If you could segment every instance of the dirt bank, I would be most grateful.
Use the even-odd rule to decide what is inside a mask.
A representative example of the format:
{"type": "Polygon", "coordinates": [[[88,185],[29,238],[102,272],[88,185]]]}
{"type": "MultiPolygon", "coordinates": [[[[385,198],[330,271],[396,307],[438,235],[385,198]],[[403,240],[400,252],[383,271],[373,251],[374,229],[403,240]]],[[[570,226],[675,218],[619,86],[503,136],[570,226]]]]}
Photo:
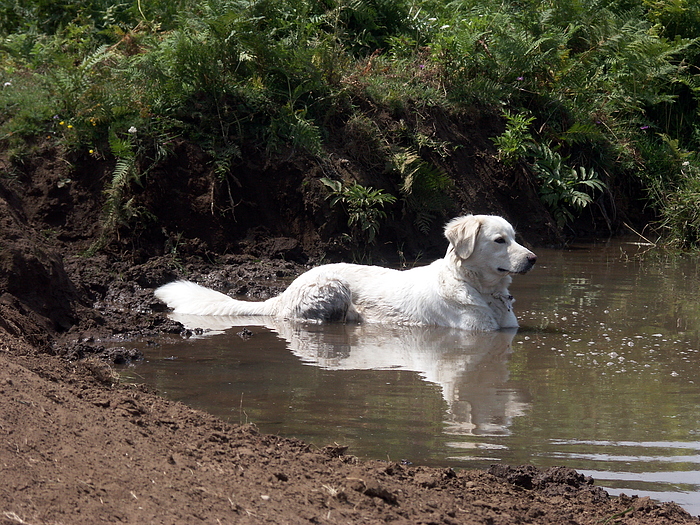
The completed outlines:
{"type": "MultiPolygon", "coordinates": [[[[149,184],[132,192],[136,202],[161,222],[142,221],[120,230],[95,256],[83,253],[100,237],[101,187],[110,167],[87,158],[65,163],[62,152],[46,148],[20,166],[4,158],[0,163],[0,338],[0,524],[189,523],[591,523],[700,523],[673,503],[657,505],[644,498],[612,498],[581,475],[563,467],[541,472],[531,467],[496,467],[489,472],[437,469],[379,461],[361,461],[335,443],[318,450],[296,440],[258,434],[253,426],[236,426],[161,398],[147,388],[120,385],[109,364],[139,357],[129,347],[129,338],[181,332],[182,326],[169,320],[151,294],[154,287],[185,275],[222,291],[262,297],[279,292],[278,280],[294,276],[322,258],[348,256],[335,242],[345,223],[330,211],[318,179],[324,170],[296,159],[267,166],[241,165],[235,213],[217,213],[229,199],[229,189],[212,175],[201,152],[183,143],[169,165],[153,172],[149,184]],[[123,342],[115,351],[113,341],[123,342]]],[[[519,225],[525,243],[554,243],[562,240],[522,173],[504,173],[488,162],[457,181],[454,211],[500,212],[519,225]]],[[[420,236],[396,214],[384,233],[376,257],[400,247],[405,258],[445,249],[439,230],[420,236]]],[[[482,156],[478,139],[468,139],[455,161],[465,168],[482,156]]],[[[443,130],[458,136],[458,128],[443,130]]]]}

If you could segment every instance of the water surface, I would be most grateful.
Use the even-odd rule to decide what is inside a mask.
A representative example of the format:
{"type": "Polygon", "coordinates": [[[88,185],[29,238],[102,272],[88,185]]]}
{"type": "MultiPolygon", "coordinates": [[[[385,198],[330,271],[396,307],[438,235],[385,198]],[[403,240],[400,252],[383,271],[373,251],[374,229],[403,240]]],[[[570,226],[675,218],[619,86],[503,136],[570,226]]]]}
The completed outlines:
{"type": "Polygon", "coordinates": [[[320,447],[337,441],[358,456],[460,468],[482,468],[497,462],[540,466],[566,465],[593,477],[612,494],[625,493],[676,501],[696,516],[700,513],[700,303],[697,298],[700,277],[696,258],[640,253],[648,248],[621,242],[559,251],[538,249],[539,263],[530,274],[516,277],[512,288],[521,329],[480,335],[452,329],[333,324],[318,325],[246,318],[180,318],[187,325],[211,329],[205,338],[162,340],[157,347],[144,347],[146,360],[123,371],[127,379],[152,384],[167,396],[234,422],[254,422],[262,432],[297,437],[320,447]],[[252,337],[244,337],[243,326],[253,333],[252,337]]]}

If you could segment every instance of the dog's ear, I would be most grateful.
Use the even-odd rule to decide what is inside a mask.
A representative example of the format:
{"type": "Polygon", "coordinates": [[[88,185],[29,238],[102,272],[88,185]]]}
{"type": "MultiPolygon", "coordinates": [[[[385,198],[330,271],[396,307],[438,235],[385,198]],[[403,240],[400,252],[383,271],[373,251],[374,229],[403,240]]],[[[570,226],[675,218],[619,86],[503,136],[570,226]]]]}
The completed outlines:
{"type": "Polygon", "coordinates": [[[478,234],[483,222],[477,216],[471,215],[466,216],[455,218],[446,225],[445,230],[445,236],[452,245],[457,256],[463,259],[467,259],[473,252],[478,234]]]}

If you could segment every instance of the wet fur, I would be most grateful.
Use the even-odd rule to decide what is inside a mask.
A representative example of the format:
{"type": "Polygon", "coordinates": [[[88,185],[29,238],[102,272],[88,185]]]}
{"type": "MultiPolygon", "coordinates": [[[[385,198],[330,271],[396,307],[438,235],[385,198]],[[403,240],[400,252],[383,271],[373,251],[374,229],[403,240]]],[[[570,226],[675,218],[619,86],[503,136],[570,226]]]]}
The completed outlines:
{"type": "Polygon", "coordinates": [[[527,273],[536,261],[536,255],[516,242],[513,227],[502,217],[483,215],[469,215],[454,219],[445,227],[445,235],[450,243],[445,256],[429,265],[406,270],[396,270],[381,267],[341,263],[318,266],[301,275],[279,296],[260,302],[241,301],[187,281],[175,281],[155,290],[156,297],[180,314],[265,316],[303,320],[435,325],[471,330],[486,331],[519,326],[511,307],[513,299],[508,290],[513,274],[527,273]]]}

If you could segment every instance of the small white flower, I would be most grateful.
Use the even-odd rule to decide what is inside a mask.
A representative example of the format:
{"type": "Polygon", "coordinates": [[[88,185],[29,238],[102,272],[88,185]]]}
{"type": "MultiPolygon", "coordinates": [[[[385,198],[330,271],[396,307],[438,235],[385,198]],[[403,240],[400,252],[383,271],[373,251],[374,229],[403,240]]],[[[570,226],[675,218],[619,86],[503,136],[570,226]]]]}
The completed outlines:
{"type": "Polygon", "coordinates": [[[12,86],[12,83],[8,81],[3,84],[3,87],[8,87],[12,86]]]}
{"type": "Polygon", "coordinates": [[[132,126],[128,129],[128,133],[133,134],[137,133],[137,129],[133,126],[132,126]]]}

